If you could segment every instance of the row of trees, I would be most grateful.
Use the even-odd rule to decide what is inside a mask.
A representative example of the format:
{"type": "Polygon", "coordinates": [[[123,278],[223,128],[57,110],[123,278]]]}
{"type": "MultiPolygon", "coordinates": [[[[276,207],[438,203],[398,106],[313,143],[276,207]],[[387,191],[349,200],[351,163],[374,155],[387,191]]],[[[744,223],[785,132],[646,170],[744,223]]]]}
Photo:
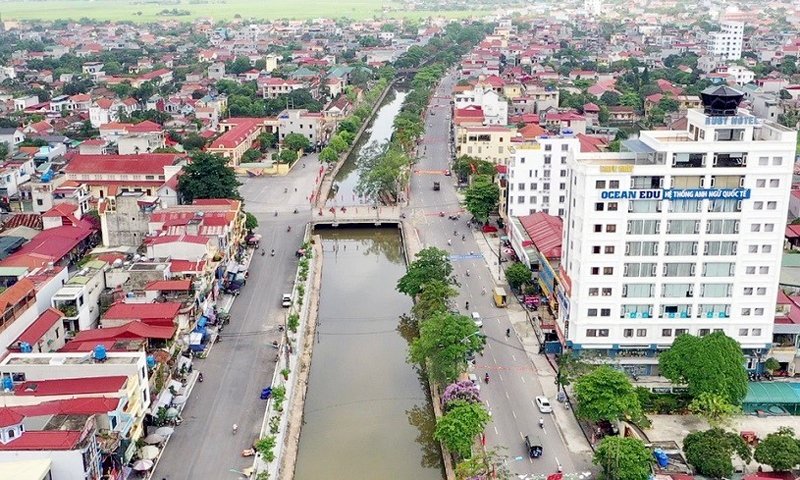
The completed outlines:
{"type": "Polygon", "coordinates": [[[406,274],[398,281],[397,290],[415,299],[411,319],[419,332],[411,341],[408,360],[423,369],[435,390],[445,387],[442,397],[443,416],[437,420],[434,438],[460,459],[470,459],[476,435],[483,431],[490,418],[485,406],[481,403],[477,389],[469,382],[458,382],[458,378],[466,371],[468,354],[481,351],[485,344],[485,338],[470,318],[448,310],[448,303],[458,294],[455,288],[458,284],[447,253],[434,247],[429,247],[419,252],[414,261],[409,264],[406,274]]]}
{"type": "Polygon", "coordinates": [[[463,155],[454,162],[453,171],[458,178],[460,182],[472,181],[465,193],[465,208],[477,219],[485,223],[491,214],[497,210],[500,196],[500,190],[494,179],[497,172],[495,164],[467,155],[463,155]]]}

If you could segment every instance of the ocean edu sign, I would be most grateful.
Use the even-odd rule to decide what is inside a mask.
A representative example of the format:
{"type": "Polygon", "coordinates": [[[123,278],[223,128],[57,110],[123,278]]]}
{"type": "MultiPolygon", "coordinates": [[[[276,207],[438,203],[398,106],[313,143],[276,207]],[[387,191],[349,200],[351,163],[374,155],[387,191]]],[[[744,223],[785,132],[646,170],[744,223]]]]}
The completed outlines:
{"type": "Polygon", "coordinates": [[[700,200],[707,199],[714,200],[723,199],[742,200],[750,198],[751,190],[744,188],[735,188],[731,189],[657,189],[635,190],[605,190],[600,192],[600,198],[604,200],[616,200],[620,199],[643,200],[700,200]]]}

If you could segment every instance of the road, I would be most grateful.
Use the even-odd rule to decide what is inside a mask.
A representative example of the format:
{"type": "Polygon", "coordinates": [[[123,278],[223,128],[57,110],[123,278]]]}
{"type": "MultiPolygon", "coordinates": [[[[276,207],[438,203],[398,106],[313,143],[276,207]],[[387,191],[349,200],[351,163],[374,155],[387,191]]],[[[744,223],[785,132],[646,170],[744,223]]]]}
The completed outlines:
{"type": "MultiPolygon", "coordinates": [[[[540,413],[534,403],[535,396],[542,395],[541,383],[526,353],[514,334],[507,338],[506,331],[511,325],[504,309],[494,308],[489,292],[495,284],[497,271],[488,267],[495,263],[493,259],[454,257],[454,270],[461,285],[457,305],[464,315],[477,311],[483,319],[487,344],[482,356],[478,356],[474,371],[482,378],[488,371],[491,382],[482,385],[481,394],[493,417],[486,433],[487,448],[502,446],[508,448],[500,453],[509,456],[508,467],[512,473],[522,476],[533,474],[539,475],[555,473],[559,464],[565,473],[576,471],[574,463],[558,429],[550,415],[540,413]],[[523,439],[525,435],[538,435],[543,443],[544,453],[540,459],[531,459],[526,455],[523,439]],[[538,426],[539,418],[544,418],[544,429],[538,426]],[[486,295],[481,294],[484,287],[487,291],[486,295]]],[[[439,212],[454,213],[460,209],[454,183],[456,178],[433,172],[449,169],[452,156],[449,143],[451,124],[449,103],[456,80],[452,74],[442,80],[432,100],[426,120],[426,132],[419,149],[418,173],[412,176],[410,204],[413,221],[424,246],[434,246],[455,255],[469,256],[472,252],[479,254],[479,248],[466,222],[470,215],[462,214],[460,220],[455,221],[440,217],[439,212]],[[441,191],[434,191],[432,187],[433,181],[441,181],[441,191]]]]}
{"type": "Polygon", "coordinates": [[[310,156],[285,177],[243,179],[240,192],[245,199],[246,210],[256,215],[259,221],[258,233],[262,235],[261,244],[267,255],[256,254],[251,263],[248,282],[231,308],[231,321],[222,333],[222,341],[214,345],[208,358],[195,360],[195,369],[204,372],[204,382],[195,384],[182,415],[184,421],[171,437],[153,475],[153,479],[184,480],[238,478],[231,470],[240,470],[252,465],[252,458],[241,458],[241,451],[249,446],[259,434],[266,404],[259,397],[260,390],[271,382],[274,371],[276,350],[270,344],[281,337],[277,325],[284,324],[285,309],[280,306],[281,293],[290,292],[297,264],[294,254],[302,240],[303,230],[312,215],[307,196],[312,190],[319,167],[316,157],[310,156]],[[233,435],[232,426],[235,422],[239,427],[238,433],[233,435]],[[273,247],[277,253],[273,258],[269,254],[273,247]],[[292,225],[292,231],[287,233],[286,227],[292,225]],[[298,207],[298,215],[292,212],[298,207]]]}

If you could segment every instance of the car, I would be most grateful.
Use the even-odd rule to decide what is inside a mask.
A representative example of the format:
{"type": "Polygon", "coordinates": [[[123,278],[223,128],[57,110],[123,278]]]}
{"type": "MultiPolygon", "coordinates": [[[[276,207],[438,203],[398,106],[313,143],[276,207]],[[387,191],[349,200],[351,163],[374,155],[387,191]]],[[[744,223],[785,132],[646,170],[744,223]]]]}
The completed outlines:
{"type": "Polygon", "coordinates": [[[475,386],[478,391],[481,389],[480,380],[476,374],[472,373],[471,372],[468,376],[470,382],[475,386]]]}
{"type": "Polygon", "coordinates": [[[283,294],[282,297],[282,307],[287,308],[291,306],[292,304],[292,298],[291,294],[283,294]]]}
{"type": "Polygon", "coordinates": [[[431,111],[430,114],[431,116],[435,116],[437,114],[433,111],[431,111]]]}
{"type": "Polygon", "coordinates": [[[445,176],[451,176],[451,171],[448,169],[449,170],[445,170],[445,176]]]}
{"type": "Polygon", "coordinates": [[[536,396],[535,401],[537,407],[541,413],[552,413],[552,407],[549,401],[546,397],[542,396],[536,396]]]}
{"type": "Polygon", "coordinates": [[[483,321],[478,312],[471,312],[471,317],[476,327],[481,328],[483,327],[483,321]]]}

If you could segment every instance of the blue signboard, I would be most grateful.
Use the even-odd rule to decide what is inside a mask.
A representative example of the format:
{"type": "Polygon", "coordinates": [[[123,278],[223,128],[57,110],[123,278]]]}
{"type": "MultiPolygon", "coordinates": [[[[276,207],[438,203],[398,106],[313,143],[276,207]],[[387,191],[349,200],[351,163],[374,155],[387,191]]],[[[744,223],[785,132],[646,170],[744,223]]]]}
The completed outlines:
{"type": "Polygon", "coordinates": [[[736,116],[711,116],[705,118],[705,125],[761,125],[760,119],[756,117],[745,115],[740,115],[736,116]]]}
{"type": "Polygon", "coordinates": [[[673,200],[679,200],[684,199],[693,200],[712,199],[710,200],[725,199],[741,200],[750,198],[751,190],[744,188],[722,189],[715,189],[676,189],[664,190],[663,195],[664,199],[673,200]]]}
{"type": "Polygon", "coordinates": [[[554,279],[555,275],[548,262],[542,255],[537,253],[537,255],[540,267],[538,272],[539,282],[540,285],[548,297],[552,296],[554,288],[554,279]]]}
{"type": "Polygon", "coordinates": [[[742,200],[750,198],[751,190],[746,188],[719,189],[715,188],[708,189],[687,189],[643,190],[605,190],[600,192],[600,198],[604,200],[631,199],[629,200],[657,200],[661,199],[672,200],[699,200],[708,199],[712,200],[725,199],[742,200]]]}

